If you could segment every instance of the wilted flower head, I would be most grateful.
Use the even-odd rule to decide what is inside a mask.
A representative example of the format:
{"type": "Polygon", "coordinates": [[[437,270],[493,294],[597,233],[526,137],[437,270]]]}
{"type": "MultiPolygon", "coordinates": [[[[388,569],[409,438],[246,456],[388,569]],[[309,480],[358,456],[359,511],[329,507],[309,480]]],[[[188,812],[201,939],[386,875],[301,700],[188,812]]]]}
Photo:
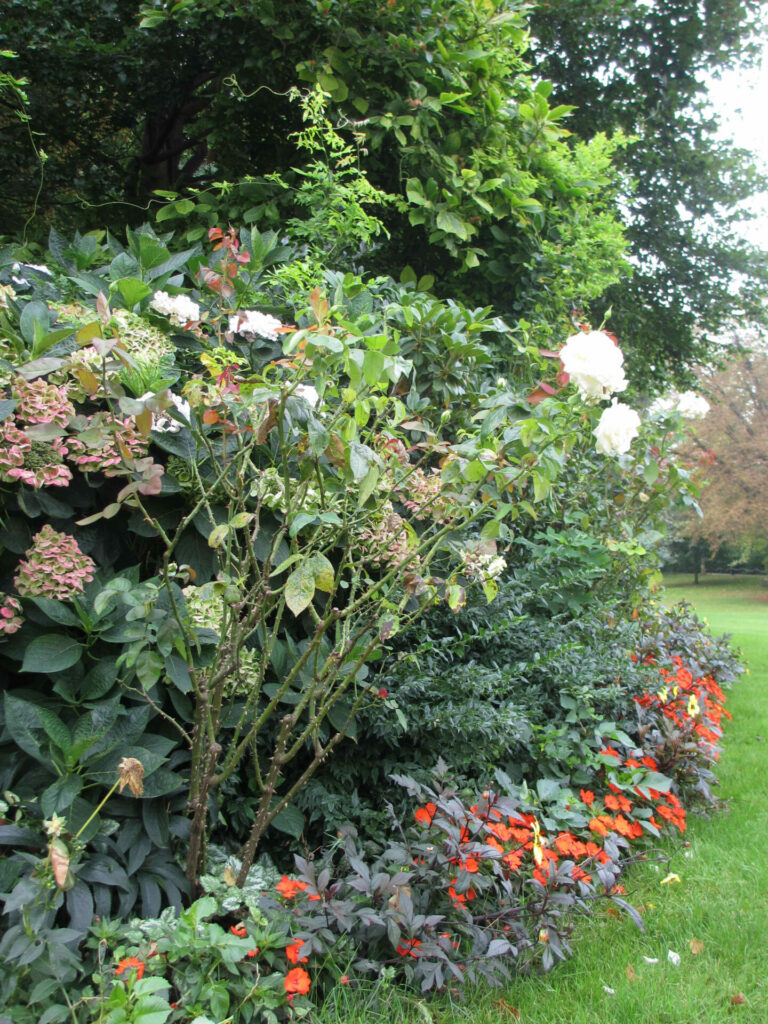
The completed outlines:
{"type": "Polygon", "coordinates": [[[143,784],[144,766],[138,759],[130,757],[121,760],[118,766],[119,786],[119,793],[122,793],[124,789],[127,785],[132,794],[137,797],[143,795],[143,784]]]}
{"type": "Polygon", "coordinates": [[[228,328],[229,332],[245,334],[255,334],[268,340],[276,340],[278,330],[283,326],[280,320],[273,316],[254,310],[242,310],[230,316],[228,328]]]}
{"type": "Polygon", "coordinates": [[[169,316],[171,323],[182,327],[191,322],[198,321],[200,317],[199,306],[185,295],[170,296],[166,291],[157,291],[150,302],[150,306],[162,314],[169,316]]]}
{"type": "Polygon", "coordinates": [[[52,838],[58,838],[60,835],[66,823],[66,819],[58,814],[54,813],[51,818],[51,819],[43,821],[43,827],[47,835],[52,838]]]}
{"type": "Polygon", "coordinates": [[[94,578],[95,563],[81,551],[76,541],[69,535],[57,532],[47,523],[34,538],[32,547],[26,552],[26,560],[20,561],[14,581],[17,591],[23,596],[38,596],[61,600],[66,600],[83,591],[85,584],[94,578]]]}
{"type": "Polygon", "coordinates": [[[605,332],[601,331],[580,332],[568,338],[559,354],[564,370],[577,386],[581,396],[586,403],[593,404],[613,394],[625,390],[628,383],[623,371],[623,355],[621,350],[605,332]]]}
{"type": "Polygon", "coordinates": [[[604,409],[597,427],[593,432],[596,439],[596,448],[598,452],[605,455],[614,456],[628,453],[632,441],[638,434],[641,421],[639,415],[627,405],[618,402],[614,399],[612,405],[604,409]]]}

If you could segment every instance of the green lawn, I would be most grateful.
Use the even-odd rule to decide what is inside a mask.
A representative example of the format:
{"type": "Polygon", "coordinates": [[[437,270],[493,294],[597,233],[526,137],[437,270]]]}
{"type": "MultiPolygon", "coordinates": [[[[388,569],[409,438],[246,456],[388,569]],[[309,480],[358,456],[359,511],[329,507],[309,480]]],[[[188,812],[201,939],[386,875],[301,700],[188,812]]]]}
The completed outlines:
{"type": "Polygon", "coordinates": [[[666,601],[689,600],[715,633],[730,632],[751,666],[731,693],[727,704],[735,719],[729,724],[719,773],[724,810],[708,819],[692,817],[685,837],[691,844],[673,849],[672,865],[641,864],[632,875],[628,897],[642,910],[647,933],[604,910],[579,925],[575,936],[576,956],[547,976],[516,980],[505,992],[472,992],[465,1004],[427,1002],[380,990],[374,1005],[365,1008],[351,994],[338,1006],[326,1004],[323,1021],[340,1020],[354,1024],[401,1024],[418,1022],[484,1024],[519,1021],[523,1024],[722,1024],[730,1020],[751,1024],[768,1023],[768,855],[768,590],[757,577],[707,576],[697,588],[690,577],[674,576],[669,578],[666,601]],[[668,870],[677,873],[681,883],[660,884],[668,870]],[[679,967],[667,961],[669,950],[680,955],[679,967]]]}

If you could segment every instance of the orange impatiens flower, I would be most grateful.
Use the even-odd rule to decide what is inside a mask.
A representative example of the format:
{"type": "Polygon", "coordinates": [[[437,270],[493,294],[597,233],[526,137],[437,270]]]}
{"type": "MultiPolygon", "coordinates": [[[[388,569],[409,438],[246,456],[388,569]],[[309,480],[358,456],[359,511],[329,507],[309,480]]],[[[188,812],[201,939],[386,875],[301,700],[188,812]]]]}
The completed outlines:
{"type": "Polygon", "coordinates": [[[142,979],[145,969],[145,963],[139,957],[128,957],[119,961],[116,970],[116,974],[119,975],[127,971],[136,969],[137,979],[142,979]]]}
{"type": "Polygon", "coordinates": [[[304,944],[304,940],[300,939],[285,947],[286,956],[291,963],[295,964],[308,962],[308,958],[306,956],[299,958],[299,952],[304,944]]]}
{"type": "Polygon", "coordinates": [[[419,956],[418,948],[421,944],[421,940],[413,938],[405,940],[396,947],[396,950],[399,955],[406,957],[418,958],[419,956]]]}
{"type": "Polygon", "coordinates": [[[416,810],[414,816],[417,822],[425,826],[430,826],[437,810],[436,804],[428,802],[425,806],[416,810]]]}
{"type": "Polygon", "coordinates": [[[295,967],[288,972],[284,979],[284,988],[290,999],[294,994],[305,995],[309,992],[311,985],[311,980],[309,975],[303,968],[295,967]]]}
{"type": "Polygon", "coordinates": [[[247,936],[247,928],[243,925],[239,925],[235,926],[230,926],[230,932],[237,937],[243,938],[247,936]]]}
{"type": "Polygon", "coordinates": [[[285,898],[289,899],[293,898],[308,888],[308,883],[299,880],[287,878],[284,874],[276,886],[277,891],[285,898]]]}

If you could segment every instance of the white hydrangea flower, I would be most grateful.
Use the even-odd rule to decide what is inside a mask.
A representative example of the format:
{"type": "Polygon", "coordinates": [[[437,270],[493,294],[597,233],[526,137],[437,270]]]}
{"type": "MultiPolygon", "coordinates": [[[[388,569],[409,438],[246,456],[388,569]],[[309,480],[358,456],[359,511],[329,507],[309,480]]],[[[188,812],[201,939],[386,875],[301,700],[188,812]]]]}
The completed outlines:
{"type": "Polygon", "coordinates": [[[200,320],[199,306],[185,295],[170,296],[167,292],[157,291],[150,302],[151,307],[160,313],[169,317],[172,323],[179,326],[184,326],[190,322],[200,320]]]}
{"type": "Polygon", "coordinates": [[[601,331],[580,332],[568,338],[559,353],[563,368],[576,385],[584,401],[589,404],[593,404],[615,393],[624,391],[628,384],[623,368],[623,355],[620,349],[606,333],[601,331]]]}
{"type": "Polygon", "coordinates": [[[273,316],[254,310],[242,310],[230,316],[228,328],[230,333],[255,334],[270,340],[276,340],[278,329],[283,326],[280,320],[273,316]]]}
{"type": "Polygon", "coordinates": [[[710,406],[706,399],[692,391],[689,390],[680,395],[677,401],[677,410],[685,419],[703,419],[709,412],[710,406]]]}
{"type": "Polygon", "coordinates": [[[615,456],[628,453],[632,440],[638,435],[640,424],[640,418],[636,411],[614,399],[612,405],[604,409],[597,427],[593,432],[596,439],[596,448],[599,453],[610,456],[615,456]]]}

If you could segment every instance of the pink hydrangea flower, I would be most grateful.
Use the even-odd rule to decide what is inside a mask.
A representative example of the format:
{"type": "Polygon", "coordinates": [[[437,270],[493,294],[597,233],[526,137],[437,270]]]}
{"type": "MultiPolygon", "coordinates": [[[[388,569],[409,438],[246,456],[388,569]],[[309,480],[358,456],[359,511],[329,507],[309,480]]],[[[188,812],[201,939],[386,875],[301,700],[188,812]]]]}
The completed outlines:
{"type": "Polygon", "coordinates": [[[57,532],[47,523],[34,538],[32,547],[26,552],[26,559],[19,563],[14,583],[19,594],[25,597],[40,596],[63,601],[83,592],[85,584],[93,579],[96,563],[81,551],[75,539],[67,534],[57,532]]]}
{"type": "Polygon", "coordinates": [[[404,482],[395,488],[395,492],[404,505],[413,515],[416,520],[423,520],[429,517],[438,523],[445,522],[450,516],[449,502],[441,493],[443,485],[441,475],[438,470],[434,470],[428,475],[420,468],[415,468],[408,476],[404,482]]]}
{"type": "Polygon", "coordinates": [[[21,482],[36,489],[46,486],[65,486],[72,480],[72,473],[63,462],[63,458],[68,454],[66,443],[59,439],[48,442],[41,442],[33,440],[11,422],[7,421],[0,426],[0,480],[21,482]]]}
{"type": "Polygon", "coordinates": [[[0,593],[0,635],[10,635],[14,633],[21,627],[23,620],[21,616],[21,606],[19,601],[13,597],[4,593],[0,593]]]}
{"type": "Polygon", "coordinates": [[[59,387],[40,378],[30,381],[17,377],[13,385],[13,396],[17,399],[16,416],[21,420],[28,423],[46,423],[53,422],[65,427],[70,417],[75,415],[74,407],[69,399],[67,385],[59,387]]]}
{"type": "Polygon", "coordinates": [[[146,456],[148,449],[148,440],[140,435],[131,419],[123,419],[117,427],[107,413],[98,413],[88,418],[88,431],[95,435],[96,430],[102,433],[93,443],[87,444],[78,437],[68,439],[68,457],[83,473],[102,472],[108,477],[121,475],[126,459],[138,459],[146,456]]]}

